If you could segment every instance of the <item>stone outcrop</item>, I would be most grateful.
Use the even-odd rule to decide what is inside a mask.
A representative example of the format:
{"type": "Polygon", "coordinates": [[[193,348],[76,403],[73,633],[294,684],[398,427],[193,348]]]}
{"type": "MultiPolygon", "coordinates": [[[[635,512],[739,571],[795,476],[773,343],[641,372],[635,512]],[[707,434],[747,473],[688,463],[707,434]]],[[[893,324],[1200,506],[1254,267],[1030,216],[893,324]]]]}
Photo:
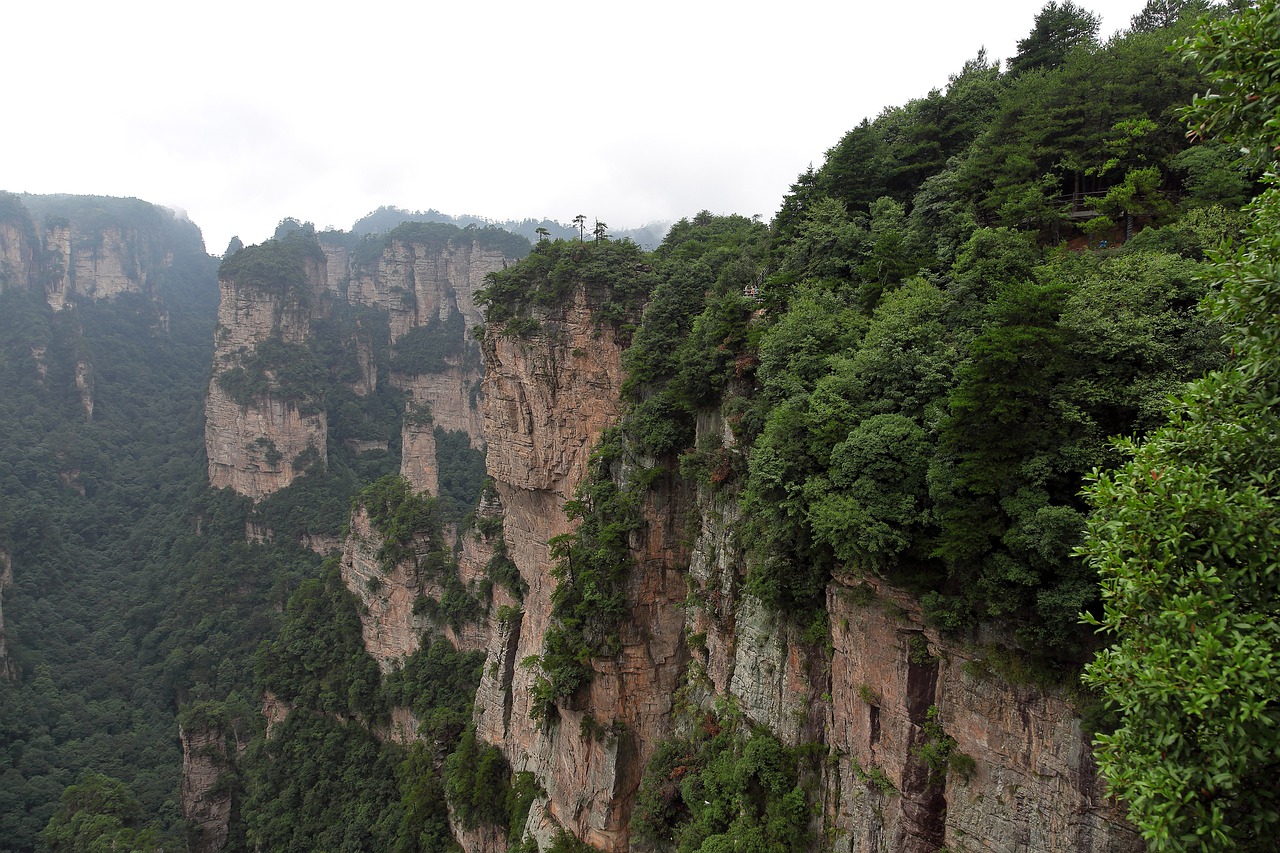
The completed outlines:
{"type": "MultiPolygon", "coordinates": [[[[736,534],[741,520],[735,505],[703,494],[699,506],[702,520],[690,563],[689,637],[696,666],[689,672],[690,695],[734,697],[736,708],[789,744],[821,743],[829,754],[821,787],[824,832],[838,850],[868,853],[978,849],[1017,853],[1042,851],[1136,851],[1143,848],[1120,808],[1106,797],[1077,715],[1063,693],[1009,683],[984,661],[984,651],[944,638],[925,624],[918,603],[908,594],[874,578],[836,577],[827,589],[830,648],[775,619],[760,603],[741,591],[746,557],[736,534]],[[923,746],[952,737],[955,759],[949,767],[931,767],[921,757],[923,746]]],[[[720,429],[714,418],[699,429],[720,429]]]]}
{"type": "Polygon", "coordinates": [[[104,300],[130,293],[149,297],[159,310],[162,326],[168,321],[160,285],[177,252],[205,252],[197,228],[169,211],[134,199],[103,199],[81,196],[20,196],[0,192],[0,291],[12,288],[41,292],[55,310],[71,307],[79,300],[104,300]]]}
{"type": "MultiPolygon", "coordinates": [[[[744,522],[729,490],[715,492],[676,479],[656,482],[645,492],[641,526],[629,542],[636,566],[628,579],[618,654],[593,660],[591,681],[542,720],[534,717],[535,667],[522,663],[539,655],[552,618],[551,540],[574,529],[562,509],[587,474],[591,449],[620,418],[623,338],[613,327],[596,323],[588,297],[579,290],[570,303],[538,316],[538,332],[520,338],[493,324],[485,330],[483,387],[475,394],[466,360],[456,356],[445,370],[390,376],[411,400],[403,431],[404,475],[419,491],[436,488],[434,426],[465,430],[486,453],[494,490],[476,513],[483,521],[462,534],[457,551],[459,578],[469,586],[485,577],[485,566],[501,543],[527,587],[520,598],[496,584],[488,616],[455,632],[413,613],[414,601],[440,591],[417,574],[412,560],[388,568],[378,559],[379,537],[364,512],[355,513],[340,561],[344,582],[360,599],[364,645],[385,673],[419,648],[424,631],[439,631],[460,649],[484,649],[486,660],[474,707],[477,738],[499,747],[515,770],[532,772],[543,793],[531,809],[525,833],[545,849],[562,829],[605,851],[627,850],[632,806],[647,760],[676,724],[675,696],[706,710],[725,700],[790,745],[815,744],[827,754],[813,781],[814,829],[834,850],[862,853],[984,849],[1008,853],[1136,851],[1141,846],[1116,805],[1105,797],[1078,717],[1065,694],[1003,680],[983,649],[939,636],[910,595],[875,579],[836,577],[827,588],[828,635],[814,635],[781,620],[743,590],[748,552],[738,533],[744,522]]],[[[470,329],[478,276],[448,251],[433,256],[393,241],[373,268],[356,269],[346,250],[329,249],[314,274],[317,290],[388,312],[393,339],[461,315],[470,329]]],[[[289,307],[242,302],[223,292],[247,324],[274,322],[281,336],[306,335],[304,320],[289,320],[289,307]]],[[[470,831],[455,827],[461,845],[472,852],[505,850],[510,839],[493,827],[470,831]]],[[[722,418],[706,414],[698,420],[699,437],[715,436],[728,452],[740,452],[722,418]]],[[[382,736],[403,742],[413,738],[416,720],[398,717],[382,736]]],[[[229,328],[227,350],[253,346],[254,336],[229,328]]],[[[613,473],[624,481],[643,460],[630,460],[613,473]]],[[[365,365],[363,387],[370,390],[378,372],[365,365]]]]}
{"type": "Polygon", "coordinates": [[[285,401],[266,398],[242,407],[214,379],[206,398],[206,444],[209,461],[209,483],[216,488],[228,488],[257,500],[289,485],[302,470],[294,461],[312,451],[323,460],[327,436],[327,423],[324,413],[304,413],[298,406],[285,401]]]}
{"type": "Polygon", "coordinates": [[[15,216],[12,221],[0,222],[0,292],[10,289],[29,290],[35,288],[38,272],[37,260],[40,254],[40,247],[33,228],[28,220],[15,216]]]}
{"type": "Polygon", "coordinates": [[[127,294],[155,295],[155,274],[172,263],[172,255],[137,230],[115,226],[101,227],[96,233],[84,234],[70,224],[51,227],[46,234],[45,244],[50,266],[61,273],[47,278],[46,295],[51,306],[60,308],[72,303],[78,298],[101,299],[127,294]]]}
{"type": "Polygon", "coordinates": [[[247,747],[248,733],[223,720],[199,720],[178,728],[183,755],[181,802],[183,816],[188,825],[188,849],[194,853],[214,853],[221,850],[228,837],[233,803],[231,776],[235,771],[236,757],[247,747]]]}
{"type": "Polygon", "coordinates": [[[389,379],[407,395],[409,413],[402,428],[402,475],[420,491],[435,492],[437,485],[434,428],[466,432],[474,448],[483,446],[483,417],[479,399],[482,365],[471,333],[483,320],[475,298],[489,273],[504,268],[511,260],[498,251],[461,239],[442,246],[426,246],[410,240],[389,240],[376,260],[360,264],[344,246],[323,242],[331,290],[354,304],[380,309],[387,314],[392,345],[417,329],[439,329],[438,334],[460,337],[457,354],[446,359],[447,363],[427,372],[393,371],[389,379]]]}
{"type": "MultiPolygon", "coordinates": [[[[557,317],[539,317],[541,331],[530,338],[506,337],[491,327],[486,338],[485,408],[488,469],[501,498],[504,540],[529,589],[522,606],[491,626],[487,662],[476,702],[478,736],[501,747],[516,770],[532,770],[546,794],[532,809],[526,831],[545,849],[561,828],[604,850],[627,850],[630,810],[644,765],[658,741],[672,734],[674,697],[678,692],[709,709],[724,698],[789,744],[820,743],[830,754],[814,790],[822,816],[815,826],[838,850],[871,853],[973,849],[1008,851],[1131,851],[1141,847],[1116,804],[1106,798],[1091,759],[1088,737],[1065,694],[1007,682],[983,663],[983,651],[938,636],[908,594],[873,579],[837,578],[828,586],[829,644],[777,619],[743,590],[746,562],[736,501],[703,491],[695,497],[696,533],[686,547],[692,486],[674,481],[650,488],[641,533],[631,542],[637,565],[626,591],[631,613],[621,621],[622,649],[616,658],[594,660],[591,684],[557,709],[549,725],[533,719],[530,695],[536,672],[520,663],[542,650],[554,587],[547,540],[571,529],[560,508],[585,475],[587,456],[601,433],[619,418],[620,346],[608,330],[595,327],[582,294],[557,317]],[[954,758],[947,767],[929,765],[927,748],[949,737],[954,758]]],[[[733,436],[719,417],[701,417],[698,433],[713,432],[732,450],[733,436]]],[[[470,852],[501,849],[483,838],[461,836],[470,852]]]]}
{"type": "Polygon", "coordinates": [[[1006,682],[984,661],[984,651],[944,640],[925,625],[917,603],[907,594],[874,580],[836,579],[827,591],[832,634],[827,741],[838,760],[838,785],[827,784],[829,821],[848,838],[848,849],[861,851],[963,849],[975,846],[994,851],[1141,851],[1137,834],[1124,822],[1122,809],[1106,798],[1078,717],[1062,693],[1006,682]],[[953,765],[942,784],[929,786],[929,770],[915,757],[922,742],[930,736],[930,722],[955,740],[954,754],[969,757],[962,772],[953,765]],[[878,768],[898,792],[886,794],[864,780],[878,768]]]}
{"type": "MultiPolygon", "coordinates": [[[[406,394],[407,408],[402,424],[402,475],[420,491],[435,492],[439,483],[434,429],[466,432],[473,447],[483,447],[483,418],[479,401],[483,363],[470,332],[482,322],[475,295],[488,273],[502,268],[511,260],[462,236],[437,246],[407,240],[387,240],[379,255],[359,258],[344,244],[321,237],[321,253],[307,263],[306,281],[289,293],[229,279],[222,280],[214,374],[207,400],[206,429],[210,482],[216,487],[229,487],[256,500],[289,485],[302,471],[296,460],[325,462],[328,425],[326,412],[268,393],[250,402],[233,400],[215,377],[241,365],[267,338],[302,346],[317,340],[316,322],[333,314],[328,306],[344,302],[355,308],[375,311],[354,314],[342,345],[352,349],[355,374],[344,379],[358,398],[376,394],[381,374],[406,394]],[[410,333],[448,337],[444,360],[416,372],[380,362],[391,354],[374,342],[388,328],[391,348],[410,333]]],[[[352,446],[358,452],[376,446],[352,446]]]]}
{"type": "Polygon", "coordinates": [[[215,341],[213,376],[206,398],[206,444],[210,484],[216,488],[229,488],[256,501],[290,484],[312,460],[326,461],[327,417],[323,410],[277,392],[273,386],[249,400],[235,400],[220,380],[223,375],[243,367],[263,342],[274,339],[285,344],[305,344],[310,337],[313,317],[327,287],[326,266],[309,259],[303,265],[303,279],[287,288],[270,288],[228,277],[219,278],[221,297],[215,341]]]}
{"type": "Polygon", "coordinates": [[[377,553],[382,544],[382,538],[374,528],[366,511],[361,507],[353,514],[348,535],[341,558],[341,572],[345,585],[360,599],[362,634],[365,648],[384,672],[388,672],[420,647],[422,634],[429,626],[426,617],[413,614],[414,602],[423,590],[410,561],[404,561],[385,571],[377,553]]]}
{"type": "Polygon", "coordinates": [[[443,322],[453,310],[463,315],[467,332],[482,322],[482,313],[476,304],[475,293],[484,287],[485,275],[506,266],[509,260],[499,251],[485,248],[462,238],[443,247],[426,246],[412,241],[390,240],[374,263],[358,264],[343,247],[324,244],[330,275],[336,290],[344,290],[350,303],[382,308],[389,313],[392,341],[418,327],[425,326],[433,316],[443,322]],[[343,270],[341,279],[332,279],[337,270],[343,270]]]}
{"type": "Polygon", "coordinates": [[[461,431],[467,434],[473,447],[482,448],[484,432],[479,390],[482,373],[480,362],[472,364],[451,364],[443,371],[418,374],[392,373],[391,378],[394,385],[404,391],[408,399],[406,416],[402,428],[402,476],[421,491],[436,492],[438,472],[434,431],[438,427],[448,431],[461,431]]]}

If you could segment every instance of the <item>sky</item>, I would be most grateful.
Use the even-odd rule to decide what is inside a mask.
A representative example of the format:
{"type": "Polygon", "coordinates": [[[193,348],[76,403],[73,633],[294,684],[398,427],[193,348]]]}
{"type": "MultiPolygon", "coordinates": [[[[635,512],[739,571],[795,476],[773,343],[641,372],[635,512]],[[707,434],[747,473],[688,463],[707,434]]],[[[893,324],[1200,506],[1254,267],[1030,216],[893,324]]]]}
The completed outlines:
{"type": "MultiPolygon", "coordinates": [[[[862,120],[940,87],[984,46],[990,58],[1011,58],[1046,0],[795,1],[765,5],[715,0],[656,0],[636,4],[470,0],[331,4],[258,0],[211,3],[69,0],[60,4],[13,3],[4,11],[9,37],[0,58],[0,79],[6,80],[0,147],[0,190],[132,196],[182,211],[201,227],[209,252],[220,255],[234,234],[248,244],[264,241],[285,216],[343,230],[381,205],[500,219],[547,218],[567,223],[580,213],[619,229],[694,215],[702,210],[772,218],[792,182],[862,120]]],[[[1104,37],[1125,27],[1145,0],[1076,0],[1101,18],[1104,37]]]]}

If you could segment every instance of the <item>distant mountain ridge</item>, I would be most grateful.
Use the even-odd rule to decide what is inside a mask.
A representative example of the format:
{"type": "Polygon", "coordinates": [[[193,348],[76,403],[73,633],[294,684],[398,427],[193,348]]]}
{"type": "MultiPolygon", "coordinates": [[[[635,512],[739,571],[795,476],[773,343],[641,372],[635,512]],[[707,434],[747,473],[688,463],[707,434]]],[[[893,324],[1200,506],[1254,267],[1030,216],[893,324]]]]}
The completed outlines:
{"type": "MultiPolygon", "coordinates": [[[[460,227],[471,225],[495,226],[535,241],[539,238],[537,229],[544,228],[551,239],[580,237],[578,227],[548,219],[498,220],[472,215],[451,216],[431,208],[425,211],[408,211],[392,206],[382,206],[358,220],[352,226],[352,232],[363,235],[384,233],[407,221],[434,222],[454,224],[460,227]]],[[[671,221],[655,221],[638,228],[622,229],[609,229],[609,237],[616,239],[629,239],[650,251],[659,244],[672,225],[671,221]]],[[[593,219],[588,221],[588,233],[594,224],[593,219]]]]}

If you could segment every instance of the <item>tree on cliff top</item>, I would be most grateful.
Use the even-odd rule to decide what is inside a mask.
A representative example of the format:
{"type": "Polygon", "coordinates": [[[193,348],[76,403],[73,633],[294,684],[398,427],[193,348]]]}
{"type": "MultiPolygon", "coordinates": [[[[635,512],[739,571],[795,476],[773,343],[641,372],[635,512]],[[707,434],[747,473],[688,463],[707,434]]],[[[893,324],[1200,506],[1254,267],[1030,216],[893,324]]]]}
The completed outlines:
{"type": "MultiPolygon", "coordinates": [[[[1272,168],[1268,188],[1250,207],[1253,221],[1242,247],[1220,250],[1215,271],[1222,290],[1213,309],[1230,330],[1226,339],[1237,356],[1232,367],[1192,383],[1174,404],[1168,425],[1141,443],[1127,443],[1133,459],[1115,473],[1099,474],[1088,492],[1096,508],[1082,551],[1102,577],[1103,615],[1098,625],[1117,640],[1086,669],[1085,681],[1101,690],[1122,717],[1116,732],[1096,738],[1098,762],[1112,792],[1129,803],[1130,816],[1154,850],[1217,849],[1273,850],[1280,819],[1280,487],[1280,224],[1280,183],[1272,168]]],[[[1200,131],[1223,130],[1240,144],[1276,150],[1280,141],[1280,2],[1267,0],[1231,18],[1212,23],[1183,47],[1199,60],[1221,94],[1198,97],[1187,115],[1200,131]]]]}

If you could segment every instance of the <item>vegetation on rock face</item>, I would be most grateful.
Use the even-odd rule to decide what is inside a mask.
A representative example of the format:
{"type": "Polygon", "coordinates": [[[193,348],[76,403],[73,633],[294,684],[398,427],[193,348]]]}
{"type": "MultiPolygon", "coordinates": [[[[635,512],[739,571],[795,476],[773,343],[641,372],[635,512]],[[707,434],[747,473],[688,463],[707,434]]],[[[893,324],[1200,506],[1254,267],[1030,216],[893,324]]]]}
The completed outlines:
{"type": "Polygon", "coordinates": [[[596,657],[611,657],[621,651],[617,625],[626,612],[625,583],[634,561],[630,551],[630,536],[640,523],[635,495],[619,487],[614,479],[622,445],[616,432],[606,436],[591,456],[591,472],[565,508],[568,518],[580,522],[575,532],[551,540],[551,554],[556,563],[550,572],[557,582],[552,598],[552,622],[544,634],[542,654],[536,660],[541,673],[533,688],[534,713],[542,717],[552,713],[556,704],[565,702],[592,677],[591,660],[596,657]]]}
{"type": "MultiPolygon", "coordinates": [[[[271,739],[254,739],[243,762],[243,807],[247,849],[378,849],[443,853],[454,849],[438,770],[466,731],[483,663],[483,653],[459,653],[443,639],[424,639],[423,646],[384,678],[364,649],[355,599],[344,586],[333,563],[323,580],[306,580],[291,598],[278,639],[260,648],[258,668],[260,685],[288,704],[289,715],[273,729],[271,739]],[[384,725],[392,705],[409,709],[420,720],[419,739],[410,749],[379,741],[372,732],[384,725]]],[[[414,523],[391,479],[366,489],[362,499],[373,504],[380,493],[389,499],[375,510],[385,525],[414,523]]]]}
{"type": "MultiPolygon", "coordinates": [[[[750,589],[783,613],[816,608],[834,567],[880,574],[919,592],[934,623],[958,631],[986,619],[1014,628],[1027,649],[1052,657],[1076,657],[1085,642],[1074,615],[1096,602],[1096,578],[1069,555],[1080,538],[1087,506],[1077,494],[1089,469],[1119,461],[1107,437],[1152,429],[1168,391],[1222,361],[1215,330],[1194,308],[1205,291],[1197,262],[1218,235],[1193,236],[1208,192],[1180,171],[1181,131],[1174,114],[1196,86],[1196,77],[1165,50],[1191,24],[1174,20],[1168,27],[1132,32],[1102,45],[1072,35],[1056,57],[1001,76],[980,56],[940,91],[851,131],[819,170],[801,177],[774,224],[773,269],[760,291],[768,313],[752,328],[758,389],[742,420],[751,447],[743,501],[759,553],[748,580],[750,589]],[[1142,173],[1160,195],[1159,210],[1131,194],[1115,208],[1146,227],[1122,249],[1093,255],[1044,247],[1072,234],[1071,218],[1089,191],[1116,200],[1142,173]],[[1154,87],[1147,76],[1152,65],[1171,68],[1154,87]]],[[[1077,7],[1050,4],[1037,22],[1047,43],[1057,44],[1055,16],[1080,17],[1077,7]]],[[[1247,176],[1235,171],[1236,191],[1216,198],[1242,198],[1247,176]]],[[[1103,233],[1122,239],[1122,225],[1103,233]]]]}
{"type": "Polygon", "coordinates": [[[733,714],[720,718],[708,713],[689,736],[660,742],[647,768],[637,796],[631,826],[634,839],[640,849],[673,850],[682,853],[709,853],[727,849],[801,851],[812,849],[810,826],[812,816],[804,789],[799,782],[800,750],[787,748],[766,730],[749,728],[744,720],[733,714]]]}
{"type": "Polygon", "coordinates": [[[247,247],[225,258],[218,270],[219,278],[235,282],[240,287],[260,289],[280,297],[289,296],[305,306],[312,297],[306,272],[306,262],[324,264],[324,255],[314,237],[299,231],[281,235],[279,239],[273,239],[258,245],[247,247]]]}
{"type": "Polygon", "coordinates": [[[604,240],[591,243],[568,240],[540,241],[524,261],[486,277],[486,288],[476,296],[485,306],[486,322],[505,323],[509,334],[521,336],[536,329],[536,314],[567,305],[577,289],[585,289],[595,320],[603,323],[620,324],[637,311],[647,297],[653,285],[653,278],[646,254],[632,242],[604,240]]]}
{"type": "Polygon", "coordinates": [[[387,704],[378,691],[380,676],[376,663],[365,653],[354,596],[344,586],[335,558],[327,562],[322,578],[305,580],[290,598],[279,636],[259,649],[256,665],[256,679],[262,686],[283,701],[334,716],[381,720],[387,714],[387,704]]]}

